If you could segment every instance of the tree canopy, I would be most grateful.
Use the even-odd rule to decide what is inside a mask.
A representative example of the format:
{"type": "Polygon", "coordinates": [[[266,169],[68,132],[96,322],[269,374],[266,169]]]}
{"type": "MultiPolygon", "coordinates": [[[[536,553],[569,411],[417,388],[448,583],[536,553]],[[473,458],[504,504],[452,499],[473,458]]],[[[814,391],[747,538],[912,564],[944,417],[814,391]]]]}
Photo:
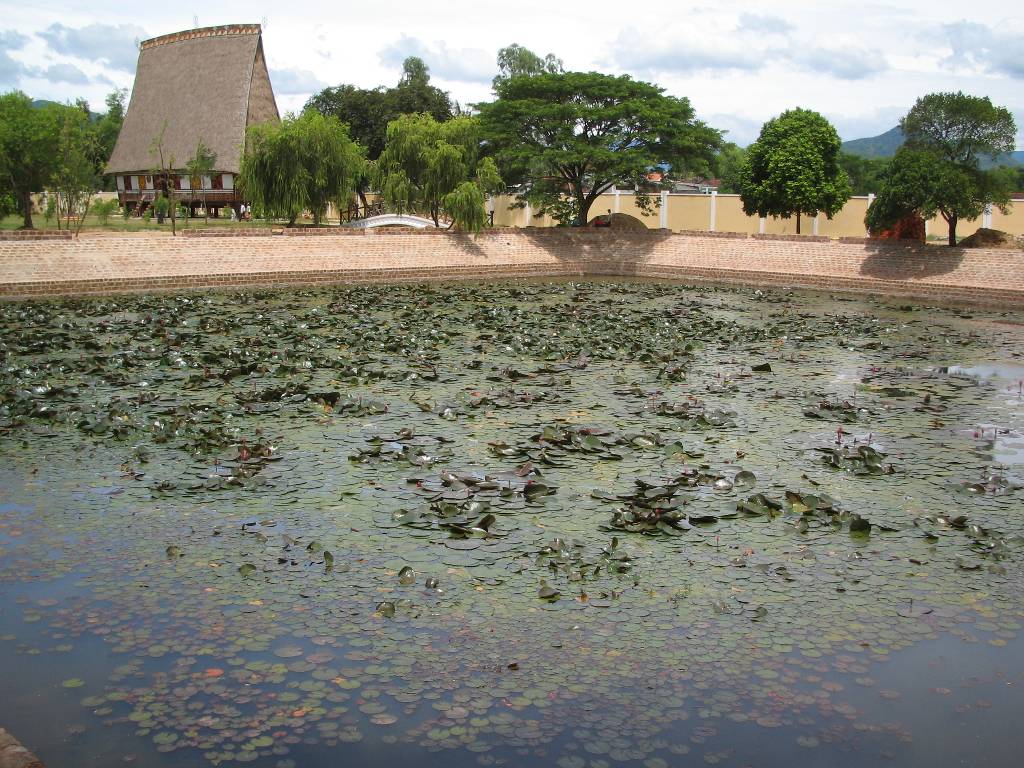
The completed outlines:
{"type": "Polygon", "coordinates": [[[292,225],[303,210],[310,210],[317,225],[321,222],[331,201],[341,208],[346,204],[365,161],[362,149],[350,139],[346,125],[334,117],[326,117],[314,110],[307,110],[299,116],[288,116],[278,124],[268,123],[252,126],[247,133],[247,144],[239,178],[240,188],[251,201],[256,213],[271,217],[286,218],[292,225]]]}
{"type": "MultiPolygon", "coordinates": [[[[688,99],[669,96],[659,87],[624,76],[574,72],[560,73],[547,72],[527,77],[513,77],[496,85],[497,100],[478,105],[484,138],[493,149],[505,182],[520,184],[518,198],[552,214],[564,224],[586,225],[593,200],[616,184],[638,186],[649,171],[657,167],[706,170],[722,134],[697,120],[688,99]]],[[[640,205],[651,200],[638,194],[640,205]]]]}
{"type": "Polygon", "coordinates": [[[801,232],[800,215],[816,216],[823,211],[829,219],[841,209],[852,193],[849,180],[839,161],[841,141],[834,127],[821,115],[814,111],[796,108],[764,123],[757,141],[750,145],[741,173],[740,188],[744,212],[748,215],[789,217],[797,215],[797,233],[801,232]]]}
{"type": "Polygon", "coordinates": [[[740,180],[743,163],[746,157],[746,150],[731,142],[725,142],[714,156],[711,169],[714,176],[720,180],[718,191],[725,194],[738,194],[740,190],[740,180]]]}
{"type": "Polygon", "coordinates": [[[919,99],[899,124],[905,136],[905,146],[914,149],[929,150],[954,163],[976,167],[981,156],[994,159],[998,155],[1015,150],[1016,128],[1012,114],[1007,109],[993,105],[988,97],[976,97],[958,93],[945,92],[925,95],[919,99]]]}
{"type": "Polygon", "coordinates": [[[853,195],[863,196],[879,192],[882,178],[892,158],[870,158],[852,154],[845,152],[841,152],[839,162],[849,177],[853,195]]]}
{"type": "Polygon", "coordinates": [[[411,56],[403,63],[403,75],[399,83],[393,88],[364,89],[345,84],[326,88],[310,98],[306,105],[307,109],[312,107],[324,115],[336,117],[348,125],[351,138],[364,147],[370,160],[376,160],[384,148],[387,124],[406,113],[428,113],[439,123],[451,119],[454,115],[452,103],[447,93],[430,85],[429,70],[421,60],[411,56]]]}
{"type": "Polygon", "coordinates": [[[868,210],[865,221],[870,231],[877,232],[889,228],[898,220],[912,214],[918,214],[928,219],[938,214],[946,221],[948,229],[947,242],[951,246],[957,243],[956,229],[959,221],[978,217],[989,203],[1007,211],[1013,179],[1012,175],[1000,170],[981,170],[979,162],[982,158],[995,156],[1014,149],[1016,128],[1012,115],[1004,108],[995,106],[986,98],[968,96],[961,93],[936,93],[921,97],[899,124],[906,137],[906,142],[897,152],[883,177],[879,194],[868,210]]]}
{"type": "Polygon", "coordinates": [[[22,215],[24,228],[33,228],[31,193],[42,191],[50,182],[57,162],[60,134],[57,116],[64,107],[53,105],[36,108],[29,97],[18,91],[0,95],[0,181],[0,193],[7,193],[13,196],[22,215]]]}
{"type": "MultiPolygon", "coordinates": [[[[326,88],[311,97],[306,104],[306,109],[312,108],[326,116],[336,117],[348,125],[351,138],[364,148],[368,159],[372,162],[377,160],[384,148],[388,124],[403,114],[426,113],[439,122],[447,121],[456,114],[457,109],[446,92],[430,84],[429,68],[418,57],[408,57],[403,63],[403,74],[398,84],[391,88],[381,87],[366,89],[347,84],[326,88]]],[[[369,167],[364,174],[356,179],[356,190],[365,205],[369,180],[369,167]]]]}
{"type": "Polygon", "coordinates": [[[522,46],[514,43],[499,50],[497,55],[498,75],[492,80],[495,91],[502,84],[513,77],[537,75],[547,73],[564,73],[563,61],[550,52],[543,58],[522,46]]]}
{"type": "Polygon", "coordinates": [[[374,180],[389,207],[399,213],[414,211],[429,215],[438,226],[443,215],[449,217],[455,226],[472,231],[480,230],[485,220],[485,194],[498,190],[501,181],[492,158],[481,157],[480,128],[478,118],[463,116],[441,123],[428,114],[411,114],[402,116],[388,124],[385,147],[376,164],[374,180]]]}

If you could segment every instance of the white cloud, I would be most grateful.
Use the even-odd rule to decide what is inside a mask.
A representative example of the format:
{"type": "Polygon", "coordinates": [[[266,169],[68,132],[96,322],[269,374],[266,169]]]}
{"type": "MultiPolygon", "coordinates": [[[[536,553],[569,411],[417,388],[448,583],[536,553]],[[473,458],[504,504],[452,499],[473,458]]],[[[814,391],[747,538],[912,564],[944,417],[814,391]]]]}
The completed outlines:
{"type": "Polygon", "coordinates": [[[137,43],[148,36],[143,28],[130,24],[92,24],[77,28],[67,26],[61,23],[55,23],[37,33],[56,53],[84,60],[105,62],[111,68],[128,72],[134,72],[138,57],[137,43]]]}
{"type": "Polygon", "coordinates": [[[291,67],[271,68],[269,73],[275,94],[288,95],[308,95],[326,88],[327,84],[319,79],[312,71],[291,67]]]}
{"type": "Polygon", "coordinates": [[[32,77],[40,77],[55,83],[66,83],[76,85],[88,85],[94,83],[112,84],[108,77],[101,75],[92,78],[75,65],[66,63],[56,63],[44,69],[32,72],[32,77]]]}
{"type": "Polygon", "coordinates": [[[398,68],[407,57],[414,56],[423,60],[429,68],[432,76],[446,81],[472,83],[489,83],[496,72],[496,50],[493,55],[479,48],[454,49],[449,47],[444,41],[438,41],[431,45],[420,40],[403,34],[397,41],[385,47],[379,52],[378,57],[382,64],[398,68]]]}
{"type": "Polygon", "coordinates": [[[1008,20],[995,29],[979,23],[963,21],[944,25],[942,30],[952,51],[943,62],[951,68],[976,67],[986,72],[1007,75],[1016,79],[1024,79],[1024,26],[1019,22],[1008,20]]]}
{"type": "Polygon", "coordinates": [[[22,62],[11,57],[8,52],[12,50],[20,50],[29,39],[15,31],[0,31],[0,86],[4,89],[16,87],[21,77],[26,74],[27,68],[22,62]]]}

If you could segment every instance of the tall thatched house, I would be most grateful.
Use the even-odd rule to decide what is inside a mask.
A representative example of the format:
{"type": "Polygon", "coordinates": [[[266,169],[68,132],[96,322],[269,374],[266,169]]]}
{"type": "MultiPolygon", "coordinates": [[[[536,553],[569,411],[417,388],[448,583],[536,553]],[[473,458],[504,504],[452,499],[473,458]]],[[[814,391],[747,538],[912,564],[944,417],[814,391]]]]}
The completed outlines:
{"type": "Polygon", "coordinates": [[[115,174],[119,200],[129,210],[143,210],[153,202],[164,183],[153,171],[160,163],[151,151],[154,140],[163,132],[164,159],[176,172],[169,177],[177,200],[195,210],[205,200],[215,216],[223,206],[237,208],[243,202],[236,192],[234,182],[239,171],[247,126],[263,122],[280,120],[266,64],[259,24],[199,28],[161,36],[141,42],[134,87],[122,128],[105,172],[115,174]],[[194,156],[200,139],[216,153],[215,171],[194,185],[185,171],[186,163],[194,156]]]}

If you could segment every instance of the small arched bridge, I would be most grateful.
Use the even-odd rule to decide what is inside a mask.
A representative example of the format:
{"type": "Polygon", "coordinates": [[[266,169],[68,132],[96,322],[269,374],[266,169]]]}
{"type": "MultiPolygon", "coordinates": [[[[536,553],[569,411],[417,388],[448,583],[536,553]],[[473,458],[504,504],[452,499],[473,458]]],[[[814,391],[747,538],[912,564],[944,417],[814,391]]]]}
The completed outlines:
{"type": "Polygon", "coordinates": [[[434,222],[430,219],[418,216],[403,214],[383,213],[369,217],[353,220],[346,225],[350,227],[365,229],[388,226],[406,226],[418,229],[435,228],[434,222]]]}

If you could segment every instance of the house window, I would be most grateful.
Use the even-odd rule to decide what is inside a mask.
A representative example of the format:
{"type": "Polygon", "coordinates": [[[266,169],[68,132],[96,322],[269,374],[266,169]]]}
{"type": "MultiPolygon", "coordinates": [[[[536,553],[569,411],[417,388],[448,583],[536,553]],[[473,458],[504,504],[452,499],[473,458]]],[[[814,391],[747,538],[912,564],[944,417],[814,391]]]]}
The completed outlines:
{"type": "Polygon", "coordinates": [[[129,175],[121,176],[123,189],[126,191],[132,191],[132,176],[129,175]]]}
{"type": "Polygon", "coordinates": [[[222,174],[217,174],[212,177],[212,190],[223,190],[223,178],[222,174]]]}
{"type": "Polygon", "coordinates": [[[182,190],[182,185],[181,178],[176,174],[171,176],[172,184],[174,190],[182,190]]]}

